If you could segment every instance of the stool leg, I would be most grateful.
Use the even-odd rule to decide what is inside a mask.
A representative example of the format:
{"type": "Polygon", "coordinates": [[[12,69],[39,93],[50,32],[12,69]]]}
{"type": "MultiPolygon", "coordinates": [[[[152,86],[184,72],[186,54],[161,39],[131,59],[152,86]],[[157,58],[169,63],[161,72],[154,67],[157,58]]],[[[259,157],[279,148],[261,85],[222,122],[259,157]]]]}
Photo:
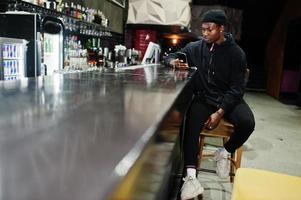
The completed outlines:
{"type": "Polygon", "coordinates": [[[243,151],[243,146],[242,146],[236,150],[236,167],[237,169],[240,168],[241,164],[242,153],[243,151]]]}
{"type": "Polygon", "coordinates": [[[236,165],[236,152],[237,154],[236,150],[234,153],[231,153],[230,169],[230,182],[233,182],[234,181],[234,177],[236,165]]]}
{"type": "Polygon", "coordinates": [[[198,164],[197,168],[201,167],[200,166],[203,155],[204,143],[205,137],[201,135],[200,137],[200,141],[199,146],[200,144],[199,149],[199,155],[198,164]]]}
{"type": "Polygon", "coordinates": [[[226,137],[225,137],[223,137],[223,145],[230,139],[226,137]]]}
{"type": "Polygon", "coordinates": [[[240,168],[241,164],[241,160],[243,148],[242,146],[236,150],[234,154],[233,152],[231,155],[231,159],[235,162],[233,163],[231,163],[230,173],[231,173],[230,177],[230,181],[233,182],[235,173],[238,168],[240,168]]]}

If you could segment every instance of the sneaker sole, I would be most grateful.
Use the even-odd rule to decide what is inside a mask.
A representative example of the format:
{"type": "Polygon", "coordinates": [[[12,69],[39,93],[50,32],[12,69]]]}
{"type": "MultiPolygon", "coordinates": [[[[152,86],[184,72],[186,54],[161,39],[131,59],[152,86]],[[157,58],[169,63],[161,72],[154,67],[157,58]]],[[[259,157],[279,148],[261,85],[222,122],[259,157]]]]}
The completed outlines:
{"type": "Polygon", "coordinates": [[[204,192],[204,188],[203,187],[199,187],[196,191],[195,189],[194,191],[191,195],[191,196],[183,198],[181,196],[181,200],[188,200],[196,197],[204,192]]]}
{"type": "Polygon", "coordinates": [[[229,176],[220,176],[218,173],[217,176],[221,179],[227,179],[231,176],[227,175],[229,176]]]}

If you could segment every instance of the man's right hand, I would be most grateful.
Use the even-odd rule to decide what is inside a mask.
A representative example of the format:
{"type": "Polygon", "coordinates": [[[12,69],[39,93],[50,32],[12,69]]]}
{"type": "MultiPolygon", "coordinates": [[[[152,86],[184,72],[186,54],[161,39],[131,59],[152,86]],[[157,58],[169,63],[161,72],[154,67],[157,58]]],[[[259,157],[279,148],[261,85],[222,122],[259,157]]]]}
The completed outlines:
{"type": "Polygon", "coordinates": [[[170,64],[173,68],[182,69],[187,69],[189,68],[188,64],[184,62],[184,61],[177,58],[177,59],[172,60],[171,59],[170,64]]]}

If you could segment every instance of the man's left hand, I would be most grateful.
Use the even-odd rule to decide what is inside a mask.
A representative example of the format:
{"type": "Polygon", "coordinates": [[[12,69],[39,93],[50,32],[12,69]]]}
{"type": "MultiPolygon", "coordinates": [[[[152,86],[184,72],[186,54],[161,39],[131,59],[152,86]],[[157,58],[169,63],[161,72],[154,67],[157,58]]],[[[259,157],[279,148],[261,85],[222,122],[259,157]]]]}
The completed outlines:
{"type": "Polygon", "coordinates": [[[224,111],[220,109],[220,110],[217,111],[210,115],[210,116],[205,124],[206,128],[211,130],[212,129],[216,128],[222,117],[223,117],[224,111]]]}

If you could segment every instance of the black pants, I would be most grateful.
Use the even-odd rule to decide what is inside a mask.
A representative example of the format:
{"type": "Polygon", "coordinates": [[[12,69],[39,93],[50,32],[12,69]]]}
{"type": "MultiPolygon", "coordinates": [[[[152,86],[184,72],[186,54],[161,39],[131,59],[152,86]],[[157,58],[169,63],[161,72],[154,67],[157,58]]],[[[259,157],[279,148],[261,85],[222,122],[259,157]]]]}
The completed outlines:
{"type": "MultiPolygon", "coordinates": [[[[215,112],[217,108],[207,104],[203,101],[199,100],[198,98],[194,98],[186,114],[184,138],[183,144],[184,158],[184,162],[185,166],[195,166],[196,168],[199,149],[199,139],[200,133],[205,123],[211,114],[215,112]]],[[[231,111],[226,113],[223,117],[235,126],[235,131],[227,142],[224,146],[227,151],[233,153],[238,148],[246,141],[253,131],[255,126],[255,122],[253,114],[248,105],[243,101],[241,103],[234,107],[231,111]]]]}

